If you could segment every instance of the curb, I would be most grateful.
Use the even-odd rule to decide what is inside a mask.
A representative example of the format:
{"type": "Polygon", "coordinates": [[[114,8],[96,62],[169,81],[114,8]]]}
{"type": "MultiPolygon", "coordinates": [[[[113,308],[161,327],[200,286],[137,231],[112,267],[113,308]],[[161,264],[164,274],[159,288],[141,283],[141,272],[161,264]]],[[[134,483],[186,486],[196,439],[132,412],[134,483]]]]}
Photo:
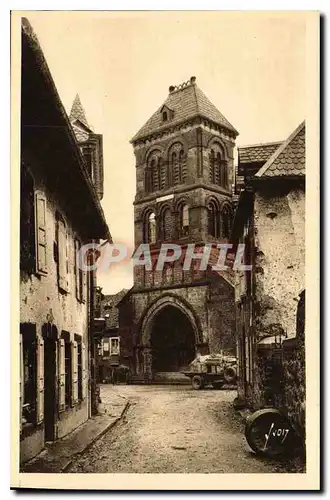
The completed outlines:
{"type": "Polygon", "coordinates": [[[130,405],[130,401],[127,401],[124,408],[121,413],[119,417],[118,417],[114,420],[106,427],[101,431],[99,433],[91,442],[87,444],[83,450],[73,455],[72,456],[68,462],[59,470],[59,473],[65,473],[69,468],[77,457],[78,457],[84,453],[97,441],[107,432],[115,426],[123,417],[126,413],[130,405]]]}

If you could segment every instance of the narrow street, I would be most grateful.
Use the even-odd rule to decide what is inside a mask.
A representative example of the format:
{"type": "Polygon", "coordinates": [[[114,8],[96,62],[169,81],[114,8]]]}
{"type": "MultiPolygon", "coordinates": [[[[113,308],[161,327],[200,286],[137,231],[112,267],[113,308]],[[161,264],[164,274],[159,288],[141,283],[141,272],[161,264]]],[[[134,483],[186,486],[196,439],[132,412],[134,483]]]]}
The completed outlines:
{"type": "Polygon", "coordinates": [[[253,473],[298,472],[290,462],[270,461],[256,457],[250,450],[245,440],[242,419],[233,409],[232,402],[236,394],[236,391],[220,391],[209,389],[194,391],[188,386],[148,386],[102,385],[101,390],[102,400],[105,404],[114,392],[130,401],[130,406],[120,422],[105,434],[87,451],[78,457],[77,461],[65,472],[90,473],[253,473]]]}

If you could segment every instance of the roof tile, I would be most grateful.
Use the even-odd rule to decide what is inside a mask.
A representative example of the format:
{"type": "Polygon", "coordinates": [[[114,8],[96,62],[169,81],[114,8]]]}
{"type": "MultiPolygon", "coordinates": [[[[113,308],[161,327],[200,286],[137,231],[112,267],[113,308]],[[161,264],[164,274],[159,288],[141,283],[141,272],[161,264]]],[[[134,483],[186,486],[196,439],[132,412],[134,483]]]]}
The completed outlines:
{"type": "Polygon", "coordinates": [[[132,142],[147,136],[153,132],[164,129],[194,117],[199,116],[206,118],[222,126],[238,135],[237,131],[209,100],[206,96],[193,80],[179,86],[178,90],[172,90],[165,101],[138,132],[133,138],[132,142]],[[173,112],[173,118],[164,123],[161,111],[164,106],[173,112]]]}
{"type": "Polygon", "coordinates": [[[256,177],[270,177],[293,176],[305,176],[305,122],[302,122],[288,138],[285,142],[284,141],[272,155],[261,169],[257,172],[256,177]]]}

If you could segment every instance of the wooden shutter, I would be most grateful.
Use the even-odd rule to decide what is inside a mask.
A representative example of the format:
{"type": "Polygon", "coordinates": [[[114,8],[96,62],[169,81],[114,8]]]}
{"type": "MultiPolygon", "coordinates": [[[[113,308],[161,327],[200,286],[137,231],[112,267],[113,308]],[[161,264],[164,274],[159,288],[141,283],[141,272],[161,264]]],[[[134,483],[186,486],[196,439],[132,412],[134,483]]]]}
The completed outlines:
{"type": "MultiPolygon", "coordinates": [[[[81,271],[82,277],[82,301],[85,302],[87,301],[88,294],[87,285],[87,271],[81,271]]],[[[91,272],[90,270],[89,272],[91,272]]]]}
{"type": "Polygon", "coordinates": [[[61,289],[67,291],[68,287],[67,276],[67,239],[66,228],[64,222],[60,220],[57,221],[58,227],[58,263],[59,281],[59,285],[61,289]]]}
{"type": "Polygon", "coordinates": [[[37,339],[37,423],[43,422],[44,418],[44,342],[42,338],[37,339]]]}
{"type": "Polygon", "coordinates": [[[35,195],[35,212],[36,228],[35,232],[36,244],[36,271],[41,274],[47,274],[47,255],[46,248],[47,250],[46,237],[46,198],[43,193],[37,192],[35,195]]]}
{"type": "Polygon", "coordinates": [[[23,337],[20,333],[20,339],[19,343],[20,349],[20,432],[22,429],[23,410],[24,398],[24,366],[23,345],[23,337]]]}
{"type": "Polygon", "coordinates": [[[71,359],[72,357],[72,404],[76,404],[78,401],[78,348],[77,343],[78,342],[74,341],[71,344],[72,354],[71,359]]]}
{"type": "Polygon", "coordinates": [[[80,280],[80,270],[77,261],[77,257],[79,250],[80,246],[78,240],[75,240],[74,244],[75,248],[75,257],[74,262],[75,274],[75,278],[76,296],[78,300],[81,300],[82,299],[81,295],[80,280]]]}
{"type": "Polygon", "coordinates": [[[82,399],[84,399],[86,398],[87,390],[87,368],[86,364],[88,360],[87,359],[86,352],[86,348],[85,343],[82,343],[81,349],[82,348],[81,354],[82,358],[81,357],[82,369],[82,399]]]}
{"type": "Polygon", "coordinates": [[[59,339],[58,342],[58,353],[59,359],[58,363],[59,367],[59,411],[61,411],[65,410],[65,394],[66,390],[65,381],[65,340],[63,339],[59,339]]]}

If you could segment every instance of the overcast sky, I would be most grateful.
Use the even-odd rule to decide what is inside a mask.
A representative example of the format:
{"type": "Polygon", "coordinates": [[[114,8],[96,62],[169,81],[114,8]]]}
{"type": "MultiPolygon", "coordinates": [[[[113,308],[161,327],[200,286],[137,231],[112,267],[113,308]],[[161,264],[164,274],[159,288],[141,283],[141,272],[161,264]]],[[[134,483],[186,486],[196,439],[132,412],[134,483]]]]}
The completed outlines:
{"type": "MultiPolygon", "coordinates": [[[[64,106],[69,114],[74,97],[79,93],[89,123],[95,132],[103,134],[104,147],[105,193],[102,203],[114,242],[124,242],[133,250],[133,203],[135,192],[135,162],[130,139],[167,97],[169,85],[176,85],[196,75],[197,84],[239,132],[237,146],[285,139],[305,117],[305,22],[303,13],[266,13],[182,12],[125,13],[83,12],[29,12],[27,16],[37,35],[64,106]]],[[[99,276],[99,283],[105,293],[113,293],[132,286],[132,269],[126,265],[118,265],[107,273],[99,276]]]]}

